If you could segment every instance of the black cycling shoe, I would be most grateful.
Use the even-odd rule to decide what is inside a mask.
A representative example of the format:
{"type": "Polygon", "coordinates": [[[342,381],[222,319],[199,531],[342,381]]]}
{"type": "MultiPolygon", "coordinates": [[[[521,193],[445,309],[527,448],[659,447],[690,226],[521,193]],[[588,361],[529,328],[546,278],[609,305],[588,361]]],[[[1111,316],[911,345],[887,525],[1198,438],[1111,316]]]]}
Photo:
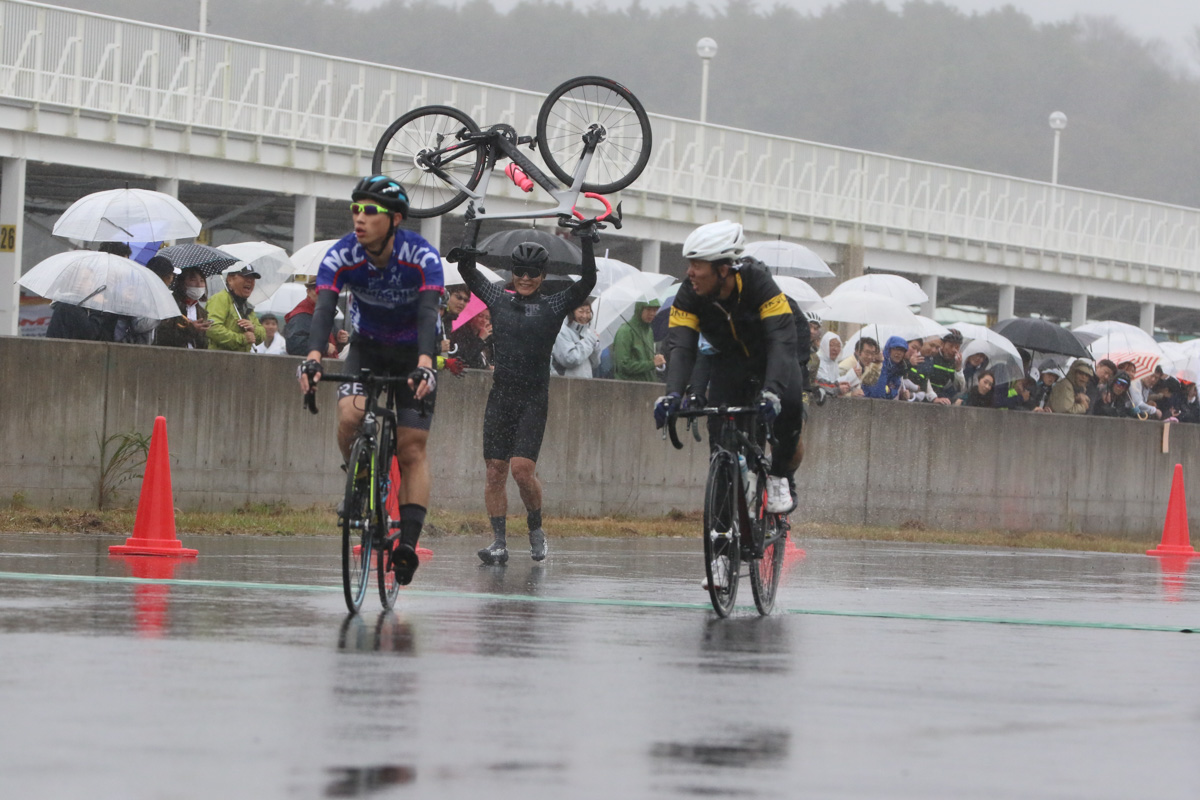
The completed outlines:
{"type": "Polygon", "coordinates": [[[402,585],[407,585],[411,583],[413,576],[419,565],[419,560],[415,548],[403,543],[397,543],[392,552],[391,565],[397,584],[402,585]]]}
{"type": "Polygon", "coordinates": [[[478,550],[477,554],[480,559],[485,565],[506,564],[509,555],[504,541],[496,540],[492,544],[485,548],[478,550]]]}
{"type": "Polygon", "coordinates": [[[540,562],[546,558],[548,550],[546,536],[545,532],[540,528],[529,532],[531,557],[535,561],[540,562]]]}

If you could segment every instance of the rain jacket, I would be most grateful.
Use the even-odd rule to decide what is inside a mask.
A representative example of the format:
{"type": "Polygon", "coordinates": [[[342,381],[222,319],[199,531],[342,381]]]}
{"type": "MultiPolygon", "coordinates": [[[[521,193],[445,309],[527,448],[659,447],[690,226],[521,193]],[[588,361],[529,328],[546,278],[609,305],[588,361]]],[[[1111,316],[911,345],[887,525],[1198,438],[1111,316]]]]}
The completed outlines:
{"type": "Polygon", "coordinates": [[[256,341],[264,341],[266,333],[249,303],[243,303],[244,313],[240,313],[230,292],[226,290],[220,292],[210,299],[206,309],[212,324],[207,332],[209,343],[211,349],[250,353],[252,346],[245,337],[237,321],[244,318],[250,320],[253,326],[256,341]]]}
{"type": "Polygon", "coordinates": [[[601,350],[597,336],[589,326],[579,324],[568,318],[564,322],[556,339],[552,352],[552,365],[556,373],[567,377],[586,378],[593,378],[600,365],[601,350]]]}
{"type": "Polygon", "coordinates": [[[1090,406],[1077,398],[1077,390],[1074,381],[1074,377],[1081,372],[1089,375],[1093,374],[1092,368],[1085,361],[1077,360],[1071,366],[1065,378],[1058,380],[1051,389],[1048,404],[1052,412],[1068,414],[1086,414],[1090,406]]]}
{"type": "Polygon", "coordinates": [[[907,350],[908,345],[906,340],[899,336],[893,336],[888,339],[884,349],[884,357],[878,381],[872,385],[863,384],[864,395],[869,398],[890,400],[898,397],[901,386],[901,382],[910,368],[907,360],[902,360],[898,363],[892,363],[890,355],[893,348],[901,348],[907,350]]]}
{"type": "Polygon", "coordinates": [[[655,345],[651,325],[641,319],[642,311],[648,307],[658,308],[660,304],[658,300],[647,302],[639,302],[635,304],[633,316],[617,332],[613,344],[614,374],[616,379],[630,381],[653,382],[658,380],[654,363],[655,345]]]}
{"type": "Polygon", "coordinates": [[[819,365],[816,377],[817,382],[830,386],[835,386],[844,379],[838,362],[830,356],[831,341],[836,339],[841,343],[840,337],[835,332],[827,332],[823,336],[819,346],[819,365]]]}
{"type": "Polygon", "coordinates": [[[696,358],[698,338],[701,333],[715,348],[720,359],[740,359],[748,361],[749,372],[762,378],[762,388],[784,398],[792,380],[801,380],[800,363],[801,354],[797,352],[797,322],[793,308],[764,265],[755,259],[740,260],[735,292],[723,300],[712,300],[698,296],[687,280],[682,283],[672,304],[665,346],[668,360],[667,391],[682,393],[691,377],[696,358]]]}

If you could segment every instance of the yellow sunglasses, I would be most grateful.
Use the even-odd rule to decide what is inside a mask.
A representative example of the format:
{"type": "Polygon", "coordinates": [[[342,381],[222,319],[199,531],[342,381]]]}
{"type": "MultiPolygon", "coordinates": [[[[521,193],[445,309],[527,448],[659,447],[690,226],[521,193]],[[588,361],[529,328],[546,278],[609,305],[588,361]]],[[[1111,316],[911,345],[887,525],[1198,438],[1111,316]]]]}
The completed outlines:
{"type": "Polygon", "coordinates": [[[363,214],[368,216],[372,216],[378,214],[386,214],[391,213],[389,210],[376,204],[370,204],[352,203],[350,209],[352,214],[363,214]]]}

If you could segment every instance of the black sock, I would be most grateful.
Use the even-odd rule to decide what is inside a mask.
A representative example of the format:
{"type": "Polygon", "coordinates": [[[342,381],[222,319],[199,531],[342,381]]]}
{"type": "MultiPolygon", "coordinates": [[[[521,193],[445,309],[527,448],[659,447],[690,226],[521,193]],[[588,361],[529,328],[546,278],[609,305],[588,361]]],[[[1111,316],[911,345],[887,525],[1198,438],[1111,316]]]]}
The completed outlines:
{"type": "Polygon", "coordinates": [[[529,531],[533,531],[541,528],[542,524],[541,509],[527,511],[527,522],[529,531]]]}
{"type": "Polygon", "coordinates": [[[415,549],[423,527],[426,515],[426,508],[416,504],[405,504],[400,507],[400,532],[399,541],[415,549]]]}
{"type": "Polygon", "coordinates": [[[502,544],[506,543],[506,516],[499,516],[497,517],[490,517],[489,519],[493,529],[495,540],[502,544]]]}

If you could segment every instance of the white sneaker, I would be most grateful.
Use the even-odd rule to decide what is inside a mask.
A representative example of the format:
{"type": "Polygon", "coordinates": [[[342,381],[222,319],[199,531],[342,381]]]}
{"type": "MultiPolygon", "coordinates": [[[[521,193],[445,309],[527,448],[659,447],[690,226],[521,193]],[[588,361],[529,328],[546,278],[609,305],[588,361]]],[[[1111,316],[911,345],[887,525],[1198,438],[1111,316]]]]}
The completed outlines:
{"type": "MultiPolygon", "coordinates": [[[[728,573],[729,561],[728,557],[724,555],[720,555],[713,559],[711,563],[711,570],[717,587],[723,589],[728,588],[728,573]]],[[[702,583],[702,588],[706,590],[709,588],[708,577],[706,576],[702,583]]]]}
{"type": "Polygon", "coordinates": [[[767,504],[766,509],[768,513],[777,514],[786,514],[793,510],[794,506],[787,478],[783,477],[767,476],[767,504]]]}

